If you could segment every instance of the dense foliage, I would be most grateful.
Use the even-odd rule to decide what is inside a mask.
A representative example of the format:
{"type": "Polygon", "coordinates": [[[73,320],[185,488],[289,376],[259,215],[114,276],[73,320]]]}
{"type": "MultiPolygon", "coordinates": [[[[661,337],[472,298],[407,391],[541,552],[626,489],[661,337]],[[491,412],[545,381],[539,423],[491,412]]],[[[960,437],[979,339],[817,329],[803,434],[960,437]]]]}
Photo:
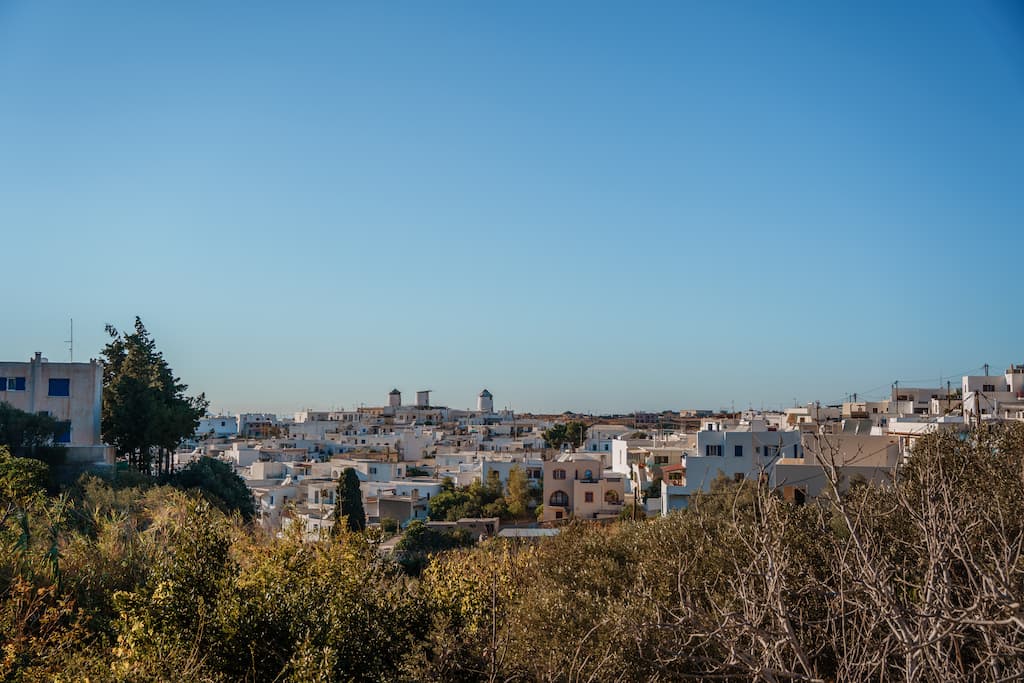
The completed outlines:
{"type": "Polygon", "coordinates": [[[197,490],[207,494],[212,503],[227,513],[238,512],[246,522],[255,516],[255,502],[251,491],[246,483],[229,464],[210,457],[203,457],[190,463],[180,470],[166,476],[164,480],[167,484],[183,490],[197,490]]]}
{"type": "Polygon", "coordinates": [[[541,493],[530,483],[522,467],[516,466],[510,470],[507,485],[503,486],[497,471],[491,469],[484,483],[478,480],[465,487],[456,487],[449,477],[445,479],[443,489],[430,500],[428,515],[432,521],[456,521],[462,518],[496,517],[507,521],[520,519],[529,515],[528,507],[541,493]]]}
{"type": "Polygon", "coordinates": [[[398,558],[416,556],[422,574],[410,578],[393,557],[379,553],[368,534],[345,532],[330,541],[306,544],[297,535],[269,538],[199,495],[165,486],[135,486],[88,477],[61,498],[44,495],[42,464],[0,453],[0,679],[22,681],[297,680],[469,681],[886,680],[930,681],[1019,679],[1024,673],[1024,430],[1017,428],[980,428],[964,439],[948,433],[923,438],[890,487],[861,484],[815,504],[793,506],[751,480],[738,484],[721,478],[685,512],[644,522],[567,526],[561,535],[534,545],[491,541],[460,549],[418,524],[399,544],[398,558]]]}
{"type": "Polygon", "coordinates": [[[52,468],[63,461],[67,449],[59,444],[60,437],[66,433],[70,424],[57,420],[48,414],[27,412],[17,408],[6,402],[0,402],[0,446],[7,447],[10,454],[20,457],[28,457],[40,460],[51,466],[50,474],[53,474],[52,468]]]}
{"type": "Polygon", "coordinates": [[[136,317],[133,332],[123,334],[109,324],[106,330],[111,339],[100,354],[104,362],[102,417],[101,425],[104,441],[116,447],[118,455],[143,472],[160,474],[170,471],[170,456],[183,439],[193,435],[200,419],[209,405],[203,394],[193,397],[186,395],[187,386],[176,377],[140,319],[136,317]]]}
{"type": "Polygon", "coordinates": [[[542,432],[542,436],[549,447],[560,450],[564,445],[568,444],[574,449],[580,447],[585,441],[588,427],[585,422],[574,420],[564,423],[557,423],[546,430],[542,432]]]}

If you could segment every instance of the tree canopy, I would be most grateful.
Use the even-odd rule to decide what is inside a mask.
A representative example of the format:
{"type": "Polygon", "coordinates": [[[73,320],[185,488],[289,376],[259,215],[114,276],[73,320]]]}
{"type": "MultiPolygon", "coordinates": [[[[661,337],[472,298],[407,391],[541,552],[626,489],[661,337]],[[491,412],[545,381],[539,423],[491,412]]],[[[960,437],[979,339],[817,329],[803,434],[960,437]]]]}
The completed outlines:
{"type": "Polygon", "coordinates": [[[189,464],[181,470],[170,475],[166,481],[171,485],[184,490],[198,490],[210,496],[213,503],[226,512],[239,512],[244,520],[251,520],[255,514],[255,504],[251,491],[245,482],[233,469],[229,464],[209,457],[204,457],[189,464]]]}
{"type": "Polygon", "coordinates": [[[337,484],[335,499],[333,535],[337,537],[341,534],[342,528],[355,532],[364,530],[366,526],[365,512],[363,508],[360,481],[354,468],[348,467],[342,471],[337,484]]]}
{"type": "Polygon", "coordinates": [[[1024,676],[1024,563],[1024,425],[982,426],[968,431],[923,435],[889,481],[838,487],[839,475],[826,461],[818,472],[828,480],[827,493],[797,505],[759,478],[718,478],[684,510],[651,520],[596,524],[574,521],[550,538],[527,542],[494,538],[476,544],[466,530],[447,531],[412,522],[392,553],[382,553],[365,534],[343,533],[334,542],[305,542],[299,524],[277,536],[246,525],[197,495],[162,485],[113,489],[99,478],[86,479],[70,499],[42,494],[43,465],[34,459],[18,462],[0,447],[0,680],[167,681],[577,681],[904,681],[1021,680],[1024,676]]]}
{"type": "Polygon", "coordinates": [[[130,465],[148,473],[155,468],[157,474],[170,471],[170,455],[182,440],[192,435],[209,404],[203,394],[193,397],[186,394],[187,386],[176,377],[140,319],[136,317],[133,332],[124,334],[108,324],[106,330],[111,339],[101,353],[104,363],[102,430],[105,441],[115,447],[119,456],[127,458],[130,465]]]}
{"type": "Polygon", "coordinates": [[[564,423],[558,423],[546,430],[542,431],[542,436],[550,448],[561,449],[564,445],[568,444],[574,449],[579,448],[585,441],[588,428],[587,423],[577,420],[571,420],[564,423]]]}
{"type": "Polygon", "coordinates": [[[51,478],[55,472],[53,468],[61,463],[66,451],[65,447],[56,442],[66,433],[69,427],[67,422],[59,421],[48,415],[23,411],[5,402],[0,402],[0,446],[7,446],[11,455],[38,459],[50,466],[49,471],[51,478]]]}

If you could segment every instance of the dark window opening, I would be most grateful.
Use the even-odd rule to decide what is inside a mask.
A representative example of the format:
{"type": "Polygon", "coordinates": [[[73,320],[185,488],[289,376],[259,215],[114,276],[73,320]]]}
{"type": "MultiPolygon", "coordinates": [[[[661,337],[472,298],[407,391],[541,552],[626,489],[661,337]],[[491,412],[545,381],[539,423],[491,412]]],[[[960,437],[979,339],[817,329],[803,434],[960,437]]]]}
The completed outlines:
{"type": "Polygon", "coordinates": [[[48,395],[52,397],[68,397],[70,394],[70,380],[66,378],[51,378],[48,382],[48,395]]]}

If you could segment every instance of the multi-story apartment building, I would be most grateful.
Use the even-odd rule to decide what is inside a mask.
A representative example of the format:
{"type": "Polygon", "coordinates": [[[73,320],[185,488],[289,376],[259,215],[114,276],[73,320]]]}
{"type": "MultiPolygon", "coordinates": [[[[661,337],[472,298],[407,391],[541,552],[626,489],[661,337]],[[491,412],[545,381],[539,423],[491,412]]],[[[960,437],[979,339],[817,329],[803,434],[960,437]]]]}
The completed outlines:
{"type": "Polygon", "coordinates": [[[82,463],[112,461],[112,450],[101,442],[101,427],[103,364],[97,360],[81,363],[50,362],[38,352],[27,362],[0,362],[0,400],[22,411],[33,413],[45,413],[67,426],[57,439],[57,443],[68,447],[68,461],[82,463]]]}
{"type": "Polygon", "coordinates": [[[583,454],[564,454],[558,460],[544,462],[544,495],[543,522],[553,522],[574,517],[580,519],[612,519],[620,514],[624,504],[624,475],[611,472],[602,472],[602,463],[598,456],[583,454]]]}

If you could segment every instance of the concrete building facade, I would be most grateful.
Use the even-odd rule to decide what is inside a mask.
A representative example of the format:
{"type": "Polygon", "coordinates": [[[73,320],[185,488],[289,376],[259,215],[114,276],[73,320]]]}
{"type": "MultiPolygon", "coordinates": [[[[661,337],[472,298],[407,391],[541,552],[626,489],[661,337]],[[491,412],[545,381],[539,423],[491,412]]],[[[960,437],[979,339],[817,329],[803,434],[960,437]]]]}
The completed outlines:
{"type": "Polygon", "coordinates": [[[112,450],[102,443],[101,431],[103,364],[94,359],[84,363],[50,362],[37,351],[28,362],[0,362],[0,400],[20,410],[34,414],[45,413],[68,427],[57,439],[57,443],[68,447],[68,460],[72,462],[112,462],[112,450]]]}

